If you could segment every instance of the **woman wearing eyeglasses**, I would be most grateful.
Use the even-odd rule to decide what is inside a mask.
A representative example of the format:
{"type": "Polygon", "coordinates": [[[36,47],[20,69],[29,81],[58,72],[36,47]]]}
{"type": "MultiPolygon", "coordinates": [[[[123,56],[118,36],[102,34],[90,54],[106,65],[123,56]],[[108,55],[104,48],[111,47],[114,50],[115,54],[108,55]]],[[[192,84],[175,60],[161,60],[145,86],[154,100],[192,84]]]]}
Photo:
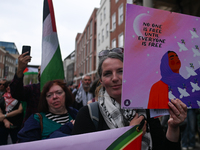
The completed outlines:
{"type": "Polygon", "coordinates": [[[69,106],[73,103],[74,99],[74,98],[71,92],[67,87],[65,83],[61,80],[53,80],[55,81],[50,81],[45,84],[42,91],[41,95],[38,109],[40,113],[39,113],[42,117],[42,124],[40,124],[41,122],[39,116],[36,114],[31,115],[27,121],[25,122],[24,126],[20,131],[18,134],[19,142],[25,142],[38,140],[42,139],[60,137],[70,135],[72,130],[75,118],[77,114],[77,110],[69,106]]]}
{"type": "Polygon", "coordinates": [[[157,149],[161,150],[166,149],[180,149],[179,134],[180,136],[179,124],[185,120],[187,112],[187,107],[180,100],[172,101],[168,103],[169,107],[170,118],[168,121],[168,129],[166,135],[164,135],[159,119],[149,118],[149,112],[145,110],[124,110],[120,108],[121,100],[122,83],[123,67],[123,49],[117,48],[110,51],[103,51],[99,53],[100,59],[98,69],[98,73],[102,87],[99,93],[98,99],[98,103],[99,119],[97,128],[90,117],[89,108],[88,106],[83,107],[79,112],[76,118],[76,121],[73,129],[72,134],[79,134],[118,128],[126,126],[130,126],[139,125],[145,117],[145,122],[142,128],[143,132],[142,146],[142,150],[147,150],[152,148],[153,150],[157,149]]]}

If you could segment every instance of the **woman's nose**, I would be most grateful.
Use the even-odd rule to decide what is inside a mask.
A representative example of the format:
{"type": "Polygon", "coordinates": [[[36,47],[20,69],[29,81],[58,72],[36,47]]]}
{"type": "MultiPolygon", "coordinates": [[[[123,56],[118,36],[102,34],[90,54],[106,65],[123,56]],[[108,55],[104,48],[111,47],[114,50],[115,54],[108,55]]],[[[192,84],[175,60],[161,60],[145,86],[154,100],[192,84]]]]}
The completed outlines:
{"type": "Polygon", "coordinates": [[[113,73],[113,78],[112,79],[113,81],[117,81],[118,79],[118,75],[115,73],[113,73]]]}
{"type": "Polygon", "coordinates": [[[57,94],[55,93],[53,93],[53,98],[57,98],[57,94]]]}

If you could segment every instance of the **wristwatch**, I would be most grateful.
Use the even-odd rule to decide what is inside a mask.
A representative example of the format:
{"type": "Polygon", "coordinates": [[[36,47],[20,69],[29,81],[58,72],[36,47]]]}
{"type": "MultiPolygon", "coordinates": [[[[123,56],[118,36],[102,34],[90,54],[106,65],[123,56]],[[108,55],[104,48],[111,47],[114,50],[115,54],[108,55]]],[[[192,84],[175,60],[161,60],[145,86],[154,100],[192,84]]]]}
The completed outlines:
{"type": "Polygon", "coordinates": [[[4,115],[6,119],[7,115],[7,114],[4,115]]]}

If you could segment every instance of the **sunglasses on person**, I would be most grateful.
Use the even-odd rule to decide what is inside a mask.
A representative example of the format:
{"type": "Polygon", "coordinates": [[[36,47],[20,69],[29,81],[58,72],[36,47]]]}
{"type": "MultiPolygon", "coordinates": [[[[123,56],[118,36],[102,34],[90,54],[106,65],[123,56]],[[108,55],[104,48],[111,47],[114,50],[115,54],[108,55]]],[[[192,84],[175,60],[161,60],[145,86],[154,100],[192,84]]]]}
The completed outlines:
{"type": "Polygon", "coordinates": [[[114,48],[110,50],[103,50],[99,52],[98,57],[101,58],[104,56],[106,56],[111,52],[115,52],[116,53],[121,54],[125,51],[124,50],[123,48],[114,48]]]}
{"type": "Polygon", "coordinates": [[[5,86],[5,84],[0,83],[0,87],[1,85],[5,86]]]}

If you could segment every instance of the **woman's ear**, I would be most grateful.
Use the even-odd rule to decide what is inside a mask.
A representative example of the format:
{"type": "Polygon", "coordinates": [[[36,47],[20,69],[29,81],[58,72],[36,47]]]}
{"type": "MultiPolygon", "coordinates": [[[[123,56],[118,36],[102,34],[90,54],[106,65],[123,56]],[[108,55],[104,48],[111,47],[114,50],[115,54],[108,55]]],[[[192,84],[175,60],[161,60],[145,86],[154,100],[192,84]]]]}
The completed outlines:
{"type": "Polygon", "coordinates": [[[102,85],[102,81],[100,77],[99,81],[102,85]]]}

